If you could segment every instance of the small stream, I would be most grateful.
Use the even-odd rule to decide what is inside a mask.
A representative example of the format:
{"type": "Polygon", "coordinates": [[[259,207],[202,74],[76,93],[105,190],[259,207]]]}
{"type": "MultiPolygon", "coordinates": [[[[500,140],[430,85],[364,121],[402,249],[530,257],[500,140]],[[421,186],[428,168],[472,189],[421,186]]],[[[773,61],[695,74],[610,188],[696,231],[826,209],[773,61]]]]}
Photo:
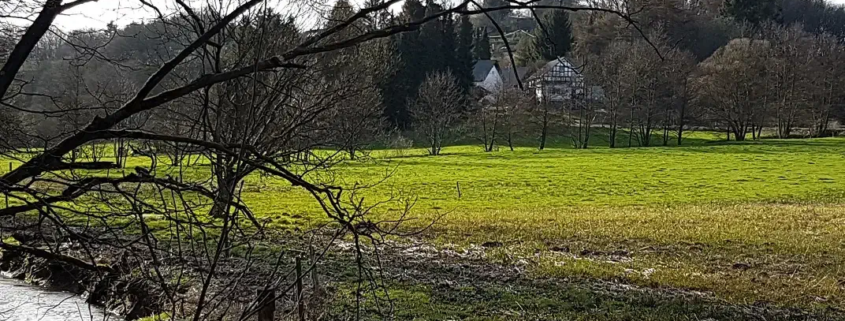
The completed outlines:
{"type": "Polygon", "coordinates": [[[121,319],[113,315],[105,314],[101,308],[87,304],[84,299],[71,293],[51,291],[30,285],[18,280],[4,278],[0,276],[0,321],[78,321],[85,320],[90,321],[101,320],[116,321],[121,319]]]}

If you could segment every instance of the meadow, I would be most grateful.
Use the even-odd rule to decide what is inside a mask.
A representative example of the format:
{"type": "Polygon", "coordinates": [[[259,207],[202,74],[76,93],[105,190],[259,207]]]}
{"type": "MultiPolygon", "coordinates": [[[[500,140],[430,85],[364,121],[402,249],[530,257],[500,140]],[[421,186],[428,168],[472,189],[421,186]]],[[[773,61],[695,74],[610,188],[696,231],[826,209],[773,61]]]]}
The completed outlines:
{"type": "MultiPolygon", "coordinates": [[[[839,138],[720,142],[716,136],[700,133],[683,146],[576,150],[565,148],[565,141],[543,151],[528,147],[486,153],[472,145],[445,147],[442,156],[430,157],[421,149],[372,151],[367,158],[342,163],[325,172],[310,174],[310,179],[348,186],[369,186],[356,194],[371,203],[400,196],[417,199],[405,228],[412,230],[437,222],[412,240],[455,251],[483,250],[482,260],[494,266],[518,266],[530,279],[572,283],[605,282],[667,292],[697,293],[711,301],[731,306],[767,306],[823,313],[845,309],[845,200],[845,139],[839,138]]],[[[503,311],[529,311],[558,318],[619,320],[649,316],[655,319],[668,309],[665,319],[695,319],[714,310],[706,306],[699,308],[689,300],[655,303],[666,299],[613,298],[597,303],[598,292],[561,291],[561,285],[538,291],[541,286],[492,281],[488,285],[501,288],[493,300],[489,296],[481,301],[498,302],[499,309],[484,306],[475,295],[443,298],[443,291],[423,282],[396,282],[397,309],[403,318],[437,319],[502,316],[503,311]]],[[[253,175],[248,178],[241,196],[261,220],[278,229],[309,228],[328,222],[309,195],[281,180],[253,175]]],[[[373,221],[395,219],[401,207],[387,202],[371,215],[373,221]]],[[[132,158],[130,167],[144,160],[132,158]]],[[[188,171],[204,171],[202,165],[188,171]]]]}
{"type": "MultiPolygon", "coordinates": [[[[485,153],[476,146],[448,147],[440,157],[428,157],[422,149],[391,157],[391,151],[375,151],[367,162],[349,162],[337,167],[333,179],[346,185],[381,183],[361,193],[369,200],[386,199],[400,190],[418,198],[408,227],[421,226],[445,214],[422,238],[438,246],[461,249],[490,243],[484,259],[503,265],[522,264],[534,278],[571,278],[607,280],[652,288],[684,289],[704,292],[731,304],[748,305],[761,304],[818,311],[845,308],[845,237],[842,233],[845,222],[845,139],[829,138],[808,140],[768,140],[753,142],[700,141],[690,146],[578,150],[555,148],[541,151],[531,148],[485,153]]],[[[256,181],[261,187],[244,195],[247,201],[280,225],[303,225],[321,221],[316,210],[308,206],[304,196],[274,181],[256,181]]],[[[387,211],[380,218],[390,220],[392,211],[387,211]]]]}

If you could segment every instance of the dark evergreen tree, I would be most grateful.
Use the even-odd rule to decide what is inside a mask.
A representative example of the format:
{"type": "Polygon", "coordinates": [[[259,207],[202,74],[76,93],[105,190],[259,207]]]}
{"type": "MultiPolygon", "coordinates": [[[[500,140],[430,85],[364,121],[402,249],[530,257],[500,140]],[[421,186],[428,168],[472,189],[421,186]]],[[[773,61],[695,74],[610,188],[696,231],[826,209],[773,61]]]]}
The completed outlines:
{"type": "Polygon", "coordinates": [[[473,47],[473,57],[477,60],[487,60],[491,59],[491,46],[487,32],[485,28],[479,28],[475,36],[475,43],[473,47]]]}
{"type": "MultiPolygon", "coordinates": [[[[383,91],[386,116],[399,128],[407,128],[410,124],[407,107],[417,89],[427,75],[439,72],[449,72],[454,75],[463,92],[468,93],[472,83],[472,70],[474,62],[472,53],[473,39],[473,26],[467,17],[461,17],[456,26],[455,15],[446,15],[423,24],[418,30],[404,33],[395,38],[395,47],[400,58],[399,67],[392,78],[387,82],[383,91]]],[[[419,20],[426,16],[436,15],[445,9],[435,1],[428,1],[424,7],[418,0],[409,0],[404,4],[402,13],[397,17],[401,22],[419,20]]]]}
{"type": "Polygon", "coordinates": [[[442,70],[444,67],[451,70],[454,74],[457,64],[456,59],[457,47],[456,30],[453,17],[452,15],[448,15],[442,18],[440,27],[441,39],[441,46],[439,55],[442,59],[442,60],[433,64],[434,68],[442,70]]]}
{"type": "MultiPolygon", "coordinates": [[[[380,10],[371,14],[367,18],[367,23],[366,23],[368,31],[372,31],[377,29],[384,28],[390,25],[394,22],[394,16],[390,10],[380,10]]],[[[366,0],[364,4],[364,8],[371,8],[382,4],[385,0],[366,0]]]]}
{"type": "Polygon", "coordinates": [[[354,14],[354,10],[348,0],[337,0],[332,8],[327,21],[326,27],[331,27],[336,25],[346,20],[354,14]]]}
{"type": "Polygon", "coordinates": [[[564,56],[570,51],[573,39],[571,25],[567,13],[563,10],[552,10],[544,13],[543,17],[541,18],[542,26],[535,29],[529,42],[519,48],[523,51],[519,53],[522,60],[527,62],[539,60],[547,61],[564,56]]]}
{"type": "MultiPolygon", "coordinates": [[[[446,20],[442,18],[425,23],[420,29],[420,40],[423,45],[423,50],[417,61],[424,70],[424,74],[434,71],[445,71],[449,66],[445,63],[451,55],[445,47],[448,41],[445,37],[444,26],[446,20]]],[[[437,14],[443,10],[441,6],[433,1],[429,0],[426,6],[426,11],[425,16],[432,16],[437,14]]]]}
{"type": "MultiPolygon", "coordinates": [[[[413,95],[426,76],[426,69],[420,63],[425,51],[425,46],[420,37],[421,30],[412,30],[393,37],[399,60],[396,71],[388,82],[388,88],[383,89],[383,95],[386,117],[395,127],[406,128],[410,125],[410,119],[407,108],[413,95]]],[[[403,4],[402,11],[396,19],[400,22],[418,21],[424,18],[426,7],[418,0],[408,0],[403,4]]]]}
{"type": "Polygon", "coordinates": [[[823,0],[781,0],[779,3],[781,7],[782,15],[782,24],[787,25],[801,23],[808,32],[819,34],[827,32],[841,37],[845,36],[845,7],[834,3],[823,0]]]}
{"type": "Polygon", "coordinates": [[[542,59],[537,55],[535,48],[534,40],[535,41],[534,37],[527,36],[521,38],[516,47],[514,56],[516,64],[520,66],[525,66],[542,59]]]}
{"type": "Polygon", "coordinates": [[[740,22],[747,22],[755,26],[770,20],[781,22],[781,9],[776,0],[727,0],[724,5],[723,14],[731,17],[740,22]]]}
{"type": "MultiPolygon", "coordinates": [[[[384,69],[379,73],[380,79],[376,80],[378,89],[381,94],[381,105],[384,109],[382,112],[385,117],[393,128],[403,121],[402,115],[405,115],[404,102],[405,96],[402,91],[405,84],[397,77],[400,73],[402,68],[399,46],[401,39],[399,35],[372,41],[372,45],[377,46],[382,46],[385,51],[393,53],[367,58],[380,60],[372,65],[379,66],[383,66],[384,69]]],[[[380,29],[388,27],[395,24],[397,19],[389,10],[381,10],[369,15],[364,27],[366,32],[371,32],[380,29]]],[[[369,8],[382,4],[384,0],[366,0],[364,7],[369,8]]]]}
{"type": "MultiPolygon", "coordinates": [[[[354,9],[348,0],[337,0],[334,5],[324,26],[326,28],[331,28],[345,21],[356,13],[354,9]]],[[[362,23],[360,20],[354,25],[346,28],[334,34],[327,39],[330,41],[336,41],[340,39],[347,39],[361,33],[362,23]]],[[[342,55],[348,55],[355,51],[355,47],[351,47],[328,53],[319,56],[330,60],[342,55]]]]}
{"type": "Polygon", "coordinates": [[[473,82],[473,68],[474,64],[473,49],[473,26],[470,21],[468,16],[460,16],[460,23],[457,29],[457,45],[455,53],[453,72],[462,90],[467,93],[471,87],[473,82]]]}

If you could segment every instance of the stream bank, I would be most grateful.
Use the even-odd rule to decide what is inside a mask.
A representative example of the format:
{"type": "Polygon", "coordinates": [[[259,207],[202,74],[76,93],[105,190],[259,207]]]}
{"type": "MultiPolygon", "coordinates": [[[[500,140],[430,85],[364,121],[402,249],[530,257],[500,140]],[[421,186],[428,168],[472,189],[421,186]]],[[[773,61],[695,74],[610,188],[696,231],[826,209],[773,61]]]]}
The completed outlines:
{"type": "Polygon", "coordinates": [[[67,292],[55,291],[25,283],[24,281],[0,277],[0,320],[31,321],[57,321],[100,320],[117,321],[122,319],[116,316],[107,314],[99,307],[86,303],[84,299],[76,294],[67,292]]]}
{"type": "Polygon", "coordinates": [[[95,270],[86,269],[62,260],[50,259],[24,251],[13,250],[8,248],[0,249],[0,293],[0,320],[78,320],[79,315],[85,320],[133,320],[156,314],[161,310],[159,298],[145,281],[131,277],[128,267],[113,266],[95,270]],[[50,310],[50,305],[57,306],[50,310]]]}

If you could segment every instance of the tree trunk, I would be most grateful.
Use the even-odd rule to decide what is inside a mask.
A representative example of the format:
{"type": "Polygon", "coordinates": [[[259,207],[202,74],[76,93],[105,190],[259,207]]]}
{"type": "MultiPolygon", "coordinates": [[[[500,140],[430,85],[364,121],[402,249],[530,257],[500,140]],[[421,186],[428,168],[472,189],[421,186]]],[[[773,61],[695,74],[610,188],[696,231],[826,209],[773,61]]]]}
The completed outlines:
{"type": "Polygon", "coordinates": [[[436,156],[440,155],[441,147],[441,135],[439,130],[434,132],[434,138],[432,144],[432,155],[436,156]]]}
{"type": "Polygon", "coordinates": [[[609,137],[610,141],[609,146],[611,148],[615,148],[616,146],[617,131],[617,117],[615,109],[611,114],[610,127],[610,133],[609,137]]]}
{"type": "Polygon", "coordinates": [[[585,130],[584,140],[582,149],[587,149],[589,145],[590,134],[591,126],[587,126],[585,130]]]}
{"type": "Polygon", "coordinates": [[[513,140],[513,133],[510,131],[508,132],[507,141],[510,151],[514,151],[513,140]]]}
{"type": "Polygon", "coordinates": [[[745,141],[745,140],[747,133],[746,127],[745,129],[743,125],[738,125],[733,128],[735,139],[737,141],[745,141]]]}
{"type": "Polygon", "coordinates": [[[216,170],[216,176],[217,190],[212,208],[210,212],[211,216],[217,218],[222,218],[227,216],[231,205],[234,199],[235,189],[239,180],[240,180],[230,168],[226,168],[225,163],[221,161],[218,166],[216,170]]]}
{"type": "Polygon", "coordinates": [[[541,133],[540,141],[539,150],[544,150],[546,144],[547,134],[547,127],[544,121],[544,124],[542,128],[541,133]]]}
{"type": "Polygon", "coordinates": [[[663,146],[668,146],[669,137],[670,129],[670,117],[671,111],[669,107],[669,104],[667,104],[667,108],[664,110],[663,121],[662,145],[663,146]]]}
{"type": "Polygon", "coordinates": [[[678,133],[677,140],[677,145],[680,146],[682,145],[683,134],[684,130],[684,125],[682,124],[680,124],[677,132],[678,133]]]}
{"type": "Polygon", "coordinates": [[[92,143],[91,146],[91,157],[94,162],[99,162],[100,160],[100,154],[98,151],[99,148],[97,143],[92,143]]]}
{"type": "Polygon", "coordinates": [[[488,152],[492,152],[493,151],[496,139],[497,130],[498,122],[498,111],[495,111],[492,127],[492,130],[490,139],[488,152]]]}
{"type": "Polygon", "coordinates": [[[541,133],[539,150],[544,150],[546,144],[548,128],[548,107],[544,105],[544,110],[543,115],[541,133]]]}
{"type": "Polygon", "coordinates": [[[611,123],[609,139],[610,139],[610,148],[615,148],[616,146],[616,139],[617,131],[616,124],[611,123]]]}
{"type": "Polygon", "coordinates": [[[116,161],[118,167],[123,167],[125,166],[126,156],[126,146],[125,148],[126,143],[123,139],[119,139],[115,142],[114,149],[116,150],[114,150],[116,161]]]}
{"type": "Polygon", "coordinates": [[[783,131],[784,131],[783,138],[789,138],[789,135],[792,134],[792,123],[791,121],[786,123],[786,126],[784,126],[783,131]]]}
{"type": "Polygon", "coordinates": [[[631,111],[629,121],[629,131],[628,148],[632,148],[633,136],[635,135],[634,118],[634,109],[633,104],[631,107],[631,111]]]}
{"type": "Polygon", "coordinates": [[[436,130],[435,130],[432,125],[432,130],[430,136],[430,149],[429,151],[430,155],[434,156],[438,155],[437,144],[438,137],[436,136],[438,135],[436,130]]]}

